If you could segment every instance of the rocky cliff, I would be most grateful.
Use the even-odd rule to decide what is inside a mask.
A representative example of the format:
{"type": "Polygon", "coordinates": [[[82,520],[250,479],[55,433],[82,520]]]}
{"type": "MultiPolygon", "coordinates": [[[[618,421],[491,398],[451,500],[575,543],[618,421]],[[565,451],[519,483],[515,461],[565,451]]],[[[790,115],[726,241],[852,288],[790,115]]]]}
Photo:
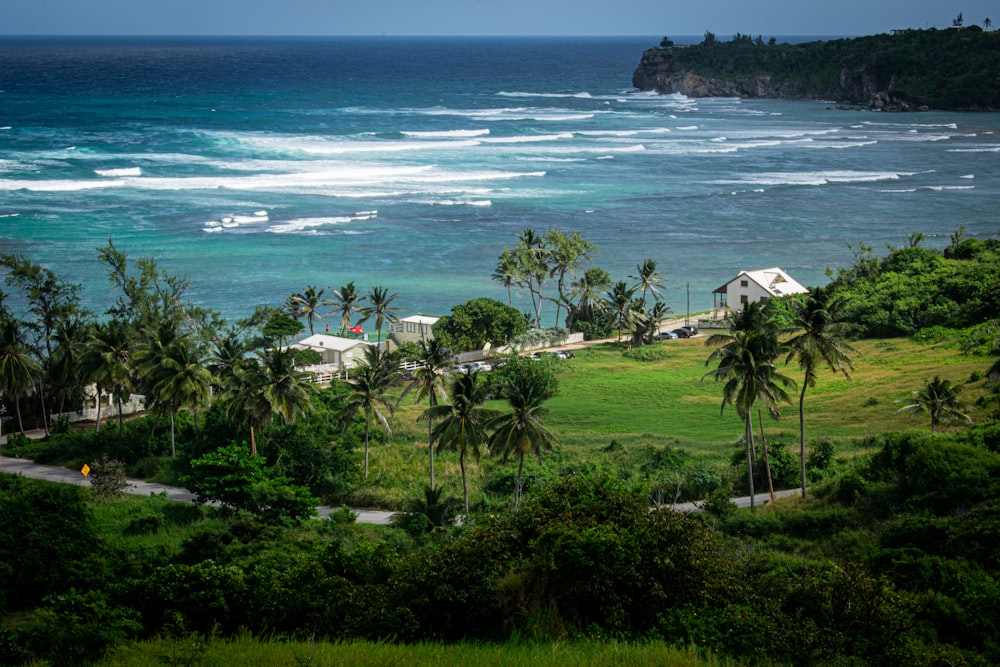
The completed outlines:
{"type": "Polygon", "coordinates": [[[691,97],[724,97],[802,99],[822,99],[850,105],[859,105],[882,110],[903,110],[926,109],[926,105],[916,104],[890,93],[894,77],[884,78],[864,68],[853,69],[845,62],[824,77],[797,77],[793,75],[781,75],[766,71],[725,76],[704,74],[685,64],[683,58],[675,58],[675,48],[653,48],[645,51],[632,79],[633,85],[640,90],[653,90],[665,94],[678,93],[691,97]]]}

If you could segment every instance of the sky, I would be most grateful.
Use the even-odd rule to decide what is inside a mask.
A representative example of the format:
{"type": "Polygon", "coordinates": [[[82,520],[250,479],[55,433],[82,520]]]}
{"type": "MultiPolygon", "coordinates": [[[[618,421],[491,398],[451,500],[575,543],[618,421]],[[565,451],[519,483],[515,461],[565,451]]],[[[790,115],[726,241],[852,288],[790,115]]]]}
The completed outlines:
{"type": "Polygon", "coordinates": [[[966,25],[982,24],[986,17],[1000,21],[1000,9],[995,0],[958,0],[955,4],[938,0],[839,0],[835,2],[809,0],[697,0],[685,3],[648,0],[7,0],[0,16],[0,35],[204,35],[457,36],[663,36],[702,35],[709,30],[724,40],[738,32],[755,36],[807,35],[850,36],[884,33],[897,28],[945,28],[962,12],[966,25]]]}

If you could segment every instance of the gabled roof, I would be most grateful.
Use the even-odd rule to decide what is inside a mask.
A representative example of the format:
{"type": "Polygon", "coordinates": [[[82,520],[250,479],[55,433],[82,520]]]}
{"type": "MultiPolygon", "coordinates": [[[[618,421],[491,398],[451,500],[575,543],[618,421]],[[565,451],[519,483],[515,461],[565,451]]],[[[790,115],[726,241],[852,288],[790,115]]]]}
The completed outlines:
{"type": "Polygon", "coordinates": [[[427,316],[419,314],[416,315],[400,318],[400,322],[431,325],[437,322],[440,318],[432,316],[427,316]]]}
{"type": "Polygon", "coordinates": [[[728,286],[736,280],[745,277],[758,285],[772,296],[782,296],[790,294],[808,293],[807,289],[792,278],[779,267],[742,271],[735,277],[716,289],[713,293],[726,292],[728,286]]]}
{"type": "Polygon", "coordinates": [[[326,334],[314,334],[291,346],[299,349],[306,348],[318,350],[332,350],[344,352],[360,345],[372,345],[373,343],[357,339],[340,337],[326,334]]]}

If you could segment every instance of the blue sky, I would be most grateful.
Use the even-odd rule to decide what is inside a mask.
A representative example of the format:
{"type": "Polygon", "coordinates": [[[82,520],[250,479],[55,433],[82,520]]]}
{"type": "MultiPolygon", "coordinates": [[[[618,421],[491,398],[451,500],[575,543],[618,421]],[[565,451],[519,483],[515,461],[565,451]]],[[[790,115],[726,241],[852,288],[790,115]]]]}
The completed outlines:
{"type": "Polygon", "coordinates": [[[980,0],[950,3],[933,0],[842,0],[822,3],[809,0],[698,0],[682,3],[659,0],[63,0],[7,0],[0,19],[0,35],[513,35],[639,35],[702,35],[707,29],[724,39],[737,32],[754,35],[865,35],[906,27],[947,27],[961,11],[967,24],[980,24],[988,17],[1000,23],[1000,10],[995,2],[980,0]]]}

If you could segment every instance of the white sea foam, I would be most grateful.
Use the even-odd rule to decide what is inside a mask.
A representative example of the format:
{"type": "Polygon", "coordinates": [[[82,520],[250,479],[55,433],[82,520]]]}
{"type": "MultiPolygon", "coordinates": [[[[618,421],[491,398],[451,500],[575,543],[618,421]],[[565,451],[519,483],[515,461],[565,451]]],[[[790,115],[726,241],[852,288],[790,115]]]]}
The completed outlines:
{"type": "Polygon", "coordinates": [[[12,128],[12,126],[2,126],[1,128],[0,126],[0,130],[4,131],[11,130],[12,128]]]}
{"type": "Polygon", "coordinates": [[[110,177],[136,177],[141,176],[141,169],[138,167],[131,167],[129,168],[95,169],[95,173],[99,176],[110,177]]]}
{"type": "Polygon", "coordinates": [[[0,214],[0,218],[16,217],[20,216],[20,213],[10,213],[6,214],[0,214]]]}
{"type": "Polygon", "coordinates": [[[883,172],[839,170],[829,171],[799,172],[765,172],[750,174],[738,179],[723,179],[704,181],[711,184],[733,185],[731,184],[773,186],[799,186],[806,185],[813,186],[835,184],[863,183],[890,180],[897,180],[903,177],[913,176],[915,173],[901,172],[883,172]]]}
{"type": "Polygon", "coordinates": [[[587,92],[569,93],[551,93],[521,92],[515,91],[513,92],[501,91],[496,94],[501,97],[524,98],[567,98],[588,99],[592,98],[591,94],[587,92]]]}
{"type": "Polygon", "coordinates": [[[482,140],[482,144],[506,144],[529,143],[536,143],[572,139],[574,134],[567,132],[565,133],[543,135],[529,135],[502,137],[492,137],[482,140]]]}
{"type": "Polygon", "coordinates": [[[697,125],[692,125],[688,126],[678,126],[676,129],[680,131],[690,131],[697,130],[699,129],[697,125]]]}
{"type": "Polygon", "coordinates": [[[963,149],[948,149],[948,152],[959,153],[993,153],[1000,152],[1000,146],[992,146],[990,147],[971,148],[963,149]]]}
{"type": "Polygon", "coordinates": [[[489,135],[490,129],[471,129],[469,130],[456,130],[434,131],[402,131],[401,134],[411,137],[420,138],[450,138],[448,137],[462,138],[475,137],[489,135]]]}

